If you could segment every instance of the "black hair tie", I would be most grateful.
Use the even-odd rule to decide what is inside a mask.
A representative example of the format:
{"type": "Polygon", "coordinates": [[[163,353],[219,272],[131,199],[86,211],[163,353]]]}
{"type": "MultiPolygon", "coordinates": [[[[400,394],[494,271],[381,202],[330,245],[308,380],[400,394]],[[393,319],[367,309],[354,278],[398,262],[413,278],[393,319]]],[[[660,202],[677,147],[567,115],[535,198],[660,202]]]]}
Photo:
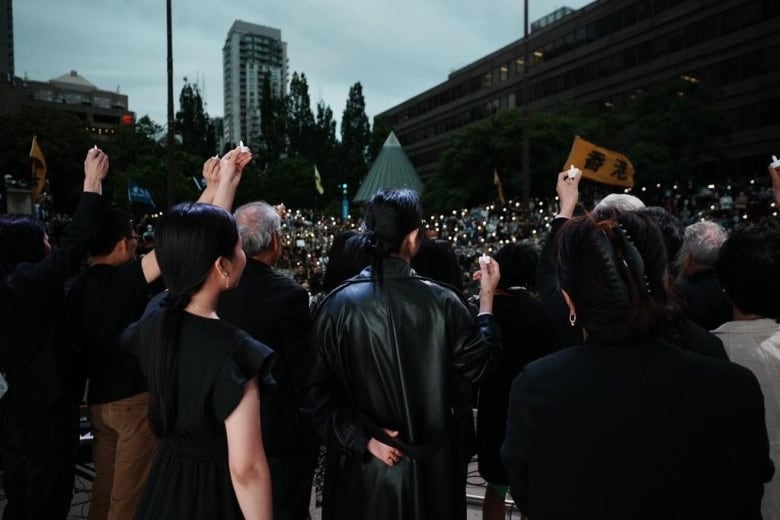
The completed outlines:
{"type": "Polygon", "coordinates": [[[166,308],[173,311],[179,311],[184,309],[188,305],[190,298],[190,294],[177,294],[169,292],[162,301],[161,305],[166,308]]]}

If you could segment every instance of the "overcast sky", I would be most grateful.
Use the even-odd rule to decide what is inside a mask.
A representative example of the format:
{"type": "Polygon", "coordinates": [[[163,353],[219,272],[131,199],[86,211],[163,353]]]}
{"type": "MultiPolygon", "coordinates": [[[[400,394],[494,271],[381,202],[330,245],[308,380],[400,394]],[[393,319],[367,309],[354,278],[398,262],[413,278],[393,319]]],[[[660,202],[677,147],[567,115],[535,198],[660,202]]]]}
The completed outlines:
{"type": "MultiPolygon", "coordinates": [[[[223,115],[222,50],[231,23],[237,19],[281,29],[283,40],[287,42],[290,76],[294,70],[306,73],[313,109],[320,99],[329,105],[340,121],[350,86],[361,81],[369,118],[444,81],[451,72],[523,36],[523,0],[326,0],[173,0],[174,81],[175,110],[185,75],[191,81],[199,80],[211,117],[223,115]]],[[[14,0],[15,75],[45,81],[74,70],[103,90],[118,90],[129,96],[129,108],[139,116],[148,115],[160,125],[166,122],[166,27],[165,0],[14,0]]],[[[564,5],[579,10],[588,0],[529,0],[531,22],[564,5]]]]}

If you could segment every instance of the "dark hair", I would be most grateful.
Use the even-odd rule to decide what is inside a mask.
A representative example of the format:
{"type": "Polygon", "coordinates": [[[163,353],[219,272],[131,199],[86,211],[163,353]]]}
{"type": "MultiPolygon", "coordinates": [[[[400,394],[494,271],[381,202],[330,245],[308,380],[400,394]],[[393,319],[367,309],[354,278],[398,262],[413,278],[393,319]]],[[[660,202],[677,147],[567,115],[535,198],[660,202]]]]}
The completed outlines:
{"type": "Polygon", "coordinates": [[[648,217],[634,212],[618,214],[615,219],[597,222],[589,216],[572,219],[561,228],[557,245],[557,272],[561,288],[567,292],[575,303],[578,320],[592,338],[609,344],[633,339],[672,336],[673,330],[679,328],[684,315],[680,304],[669,295],[667,287],[667,257],[660,230],[648,217]]]}
{"type": "Polygon", "coordinates": [[[8,277],[19,263],[38,263],[46,257],[46,250],[44,244],[44,239],[46,235],[46,231],[42,223],[28,215],[14,214],[0,215],[0,283],[5,284],[8,277]]]}
{"type": "Polygon", "coordinates": [[[650,217],[658,227],[662,234],[667,253],[668,268],[673,279],[678,273],[677,264],[676,260],[684,240],[685,227],[680,220],[665,209],[658,206],[650,206],[652,207],[640,208],[636,212],[650,217]]]}
{"type": "Polygon", "coordinates": [[[716,268],[718,276],[729,300],[744,314],[753,314],[774,319],[780,323],[780,228],[775,220],[734,229],[721,249],[716,268]]]}
{"type": "Polygon", "coordinates": [[[323,280],[323,290],[327,292],[331,291],[348,279],[358,274],[363,268],[369,264],[371,260],[354,247],[348,247],[348,241],[359,234],[353,230],[349,230],[336,235],[328,251],[328,261],[323,280]]]}
{"type": "Polygon", "coordinates": [[[539,255],[532,245],[526,244],[518,244],[512,243],[504,246],[494,255],[494,259],[498,262],[501,275],[498,287],[505,290],[517,286],[525,287],[527,290],[532,292],[536,290],[536,273],[539,257],[539,255]]]}
{"type": "Polygon", "coordinates": [[[98,233],[90,243],[88,249],[91,256],[104,256],[110,254],[118,242],[123,239],[132,235],[133,231],[130,213],[122,209],[114,207],[109,207],[104,210],[103,216],[98,233]]]}
{"type": "Polygon", "coordinates": [[[236,223],[230,213],[219,207],[206,204],[185,203],[174,206],[159,220],[154,233],[156,256],[168,293],[162,305],[166,307],[159,321],[159,327],[150,352],[149,387],[149,417],[152,428],[160,438],[173,431],[177,414],[177,400],[179,336],[183,310],[188,304],[192,295],[202,287],[214,263],[219,257],[234,258],[238,235],[236,223]]]}
{"type": "Polygon", "coordinates": [[[422,210],[418,193],[408,189],[383,189],[374,195],[366,205],[364,224],[366,231],[353,239],[360,242],[360,249],[371,256],[372,278],[380,287],[382,285],[383,273],[382,263],[384,258],[393,253],[399,252],[404,239],[412,230],[421,229],[422,221],[422,210]]]}
{"type": "Polygon", "coordinates": [[[442,239],[425,239],[421,243],[418,251],[411,261],[411,265],[418,274],[436,281],[445,283],[454,287],[460,291],[464,289],[464,275],[457,256],[450,242],[442,239]]]}

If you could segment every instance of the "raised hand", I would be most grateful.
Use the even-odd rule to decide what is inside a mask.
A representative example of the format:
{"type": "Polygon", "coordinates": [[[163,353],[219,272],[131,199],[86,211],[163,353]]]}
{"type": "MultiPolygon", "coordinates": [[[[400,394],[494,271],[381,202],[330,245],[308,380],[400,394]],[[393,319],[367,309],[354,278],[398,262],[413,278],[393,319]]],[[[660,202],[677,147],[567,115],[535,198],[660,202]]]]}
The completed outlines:
{"type": "Polygon", "coordinates": [[[578,186],[582,177],[581,172],[577,172],[574,177],[570,177],[567,171],[559,172],[556,187],[556,191],[559,197],[560,203],[560,210],[557,216],[568,218],[573,216],[579,197],[578,186]]]}
{"type": "Polygon", "coordinates": [[[84,186],[84,191],[92,192],[102,194],[102,182],[107,175],[109,168],[109,158],[104,152],[96,147],[88,150],[84,163],[84,171],[85,175],[84,186]]]}

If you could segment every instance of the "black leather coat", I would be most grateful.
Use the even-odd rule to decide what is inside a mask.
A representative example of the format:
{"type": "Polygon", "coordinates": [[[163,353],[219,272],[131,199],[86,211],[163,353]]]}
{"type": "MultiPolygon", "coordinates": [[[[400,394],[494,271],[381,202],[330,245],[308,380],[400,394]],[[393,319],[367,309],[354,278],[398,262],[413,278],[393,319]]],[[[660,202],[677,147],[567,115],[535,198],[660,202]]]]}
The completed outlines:
{"type": "Polygon", "coordinates": [[[318,355],[310,383],[313,417],[320,433],[329,440],[323,513],[323,519],[446,519],[465,518],[465,480],[453,426],[454,378],[456,372],[470,381],[479,380],[500,348],[497,328],[492,315],[480,315],[475,322],[461,296],[455,290],[418,276],[407,263],[399,259],[387,259],[384,263],[383,287],[371,282],[370,267],[331,293],[323,302],[315,321],[313,339],[318,355]],[[380,433],[380,427],[399,431],[399,443],[393,443],[407,455],[392,468],[367,452],[367,442],[372,437],[394,444],[380,433]]]}

